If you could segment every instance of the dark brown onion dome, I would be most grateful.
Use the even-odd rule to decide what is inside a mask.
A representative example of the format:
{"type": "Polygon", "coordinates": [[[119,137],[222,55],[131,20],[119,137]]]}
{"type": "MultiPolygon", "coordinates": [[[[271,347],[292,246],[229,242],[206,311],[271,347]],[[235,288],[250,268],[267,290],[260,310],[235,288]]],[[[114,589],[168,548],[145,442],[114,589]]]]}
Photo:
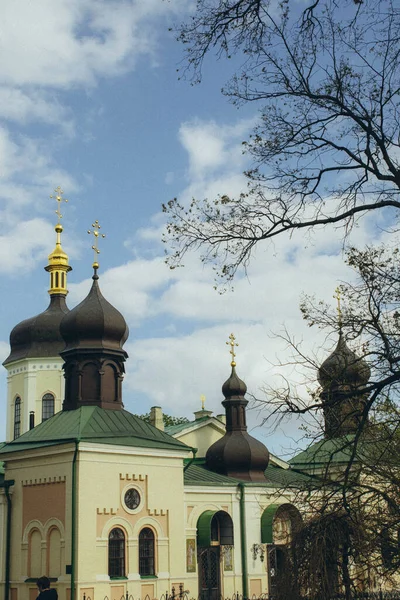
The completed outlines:
{"type": "Polygon", "coordinates": [[[231,375],[222,386],[222,392],[225,398],[239,398],[244,397],[247,391],[247,387],[245,383],[239,378],[235,370],[235,367],[232,367],[232,371],[231,375]]]}
{"type": "Polygon", "coordinates": [[[60,325],[63,318],[69,311],[65,298],[65,294],[53,294],[50,299],[50,303],[48,307],[45,311],[34,317],[25,320],[16,325],[11,332],[10,337],[11,352],[2,365],[7,365],[15,361],[27,358],[38,358],[57,357],[65,347],[65,343],[60,330],[60,325]]]}
{"type": "Polygon", "coordinates": [[[246,408],[248,401],[244,398],[247,388],[245,384],[236,373],[234,365],[232,365],[231,375],[221,388],[226,399],[222,402],[226,412],[226,434],[208,449],[206,456],[207,467],[212,471],[246,481],[265,482],[265,473],[269,460],[269,453],[264,444],[247,433],[246,416],[246,408]]]}
{"type": "Polygon", "coordinates": [[[348,347],[342,333],[340,333],[338,343],[335,349],[332,353],[321,365],[318,372],[318,380],[321,386],[325,388],[332,385],[349,385],[353,387],[365,386],[370,377],[371,372],[367,363],[361,359],[352,351],[348,347]]]}
{"type": "Polygon", "coordinates": [[[81,348],[103,348],[121,350],[130,333],[125,320],[121,313],[105,299],[99,288],[97,271],[95,272],[91,289],[87,297],[78,305],[68,313],[61,323],[61,332],[66,344],[65,350],[81,348]]]}
{"type": "Polygon", "coordinates": [[[98,283],[97,267],[95,267],[92,286],[88,296],[63,319],[60,329],[66,343],[66,349],[60,354],[65,361],[63,368],[65,373],[65,396],[62,410],[74,410],[83,406],[97,406],[110,410],[119,410],[123,409],[122,396],[122,382],[124,374],[124,363],[128,355],[122,347],[128,336],[129,332],[124,318],[119,311],[106,300],[101,293],[98,283]]]}

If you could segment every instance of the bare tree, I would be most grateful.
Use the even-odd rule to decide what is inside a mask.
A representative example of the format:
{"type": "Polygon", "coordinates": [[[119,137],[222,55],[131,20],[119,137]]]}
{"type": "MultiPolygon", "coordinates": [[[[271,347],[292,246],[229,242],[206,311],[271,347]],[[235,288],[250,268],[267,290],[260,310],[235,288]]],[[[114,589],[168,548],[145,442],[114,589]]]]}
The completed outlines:
{"type": "Polygon", "coordinates": [[[193,199],[189,207],[174,199],[163,206],[168,219],[166,236],[168,262],[171,267],[181,265],[187,251],[200,248],[203,262],[213,262],[220,278],[231,280],[240,266],[246,268],[256,244],[282,234],[322,226],[343,226],[345,235],[357,219],[368,212],[390,208],[396,213],[400,206],[399,119],[400,82],[400,9],[394,0],[364,0],[356,3],[352,0],[318,0],[305,11],[296,13],[294,3],[283,2],[278,6],[266,0],[220,0],[214,4],[204,0],[198,0],[195,17],[181,27],[179,38],[187,47],[188,68],[194,76],[198,75],[206,55],[212,48],[219,54],[232,55],[240,52],[244,58],[243,68],[227,85],[224,92],[235,103],[255,103],[259,108],[259,121],[253,133],[243,146],[253,159],[255,167],[247,172],[248,189],[237,198],[230,198],[222,189],[219,198],[193,199]]]}
{"type": "MultiPolygon", "coordinates": [[[[293,467],[311,474],[310,482],[301,489],[298,498],[306,516],[304,524],[295,537],[290,552],[298,586],[310,599],[329,600],[334,591],[343,592],[348,600],[356,590],[379,589],[380,585],[392,585],[400,566],[400,386],[400,271],[397,248],[381,246],[368,248],[362,251],[351,248],[347,254],[347,262],[356,270],[358,277],[354,283],[341,285],[342,307],[339,319],[339,343],[331,356],[319,366],[319,388],[315,386],[308,399],[297,395],[291,386],[267,390],[266,405],[272,418],[283,418],[289,415],[319,415],[320,428],[315,431],[305,455],[300,454],[293,459],[293,467]],[[354,343],[356,353],[349,348],[354,343]]],[[[309,325],[332,331],[338,328],[338,316],[330,307],[314,298],[305,298],[301,307],[309,325]]],[[[308,359],[288,336],[288,341],[299,359],[304,363],[308,359]]],[[[310,359],[310,365],[315,368],[315,359],[310,359]]]]}

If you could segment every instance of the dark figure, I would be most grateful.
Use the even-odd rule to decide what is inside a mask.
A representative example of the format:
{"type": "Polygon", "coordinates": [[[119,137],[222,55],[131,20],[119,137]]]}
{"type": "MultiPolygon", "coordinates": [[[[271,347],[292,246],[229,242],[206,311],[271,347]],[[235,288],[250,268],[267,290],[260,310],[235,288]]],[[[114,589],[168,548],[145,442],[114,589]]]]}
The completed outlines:
{"type": "Polygon", "coordinates": [[[39,591],[39,595],[38,595],[36,600],[58,600],[58,595],[56,589],[50,589],[50,581],[48,577],[42,575],[37,581],[37,586],[39,591]]]}

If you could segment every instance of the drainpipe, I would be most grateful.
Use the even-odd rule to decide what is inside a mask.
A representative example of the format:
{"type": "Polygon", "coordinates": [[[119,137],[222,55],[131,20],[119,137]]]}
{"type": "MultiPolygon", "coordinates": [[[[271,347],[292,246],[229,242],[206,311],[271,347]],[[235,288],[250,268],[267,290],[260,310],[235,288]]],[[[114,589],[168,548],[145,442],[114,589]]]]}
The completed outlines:
{"type": "Polygon", "coordinates": [[[195,460],[198,449],[196,448],[191,448],[193,456],[190,460],[184,467],[184,473],[194,461],[195,460]]]}
{"type": "Polygon", "coordinates": [[[10,570],[11,548],[11,529],[12,507],[11,499],[9,489],[16,482],[13,480],[5,480],[3,484],[5,491],[7,502],[7,513],[6,536],[6,545],[5,568],[5,600],[9,600],[10,584],[10,570]]]}
{"type": "Polygon", "coordinates": [[[248,599],[248,580],[247,557],[247,545],[246,526],[245,503],[245,482],[239,482],[238,485],[240,492],[240,521],[241,543],[242,574],[242,591],[243,599],[248,599]]]}
{"type": "Polygon", "coordinates": [[[72,464],[72,494],[71,517],[71,597],[70,595],[71,600],[75,600],[76,598],[75,582],[76,576],[75,570],[76,564],[76,502],[77,498],[76,489],[76,480],[77,460],[78,452],[79,440],[75,440],[75,449],[72,464]]]}

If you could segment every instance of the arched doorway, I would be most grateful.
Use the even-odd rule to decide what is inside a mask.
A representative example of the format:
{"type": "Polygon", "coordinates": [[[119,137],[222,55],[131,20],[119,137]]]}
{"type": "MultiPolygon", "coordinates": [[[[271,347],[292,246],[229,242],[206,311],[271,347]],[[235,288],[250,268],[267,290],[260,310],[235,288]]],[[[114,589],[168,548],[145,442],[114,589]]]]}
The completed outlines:
{"type": "Polygon", "coordinates": [[[293,534],[301,528],[302,518],[297,508],[290,504],[286,503],[284,504],[271,504],[264,511],[261,518],[261,542],[267,544],[267,558],[268,588],[271,595],[283,586],[287,587],[289,591],[294,583],[292,580],[291,556],[290,545],[293,538],[293,534]]]}
{"type": "Polygon", "coordinates": [[[198,571],[199,577],[199,596],[200,600],[219,600],[221,593],[221,548],[224,546],[233,546],[233,523],[229,514],[224,511],[205,511],[199,518],[197,524],[198,571]]]}

